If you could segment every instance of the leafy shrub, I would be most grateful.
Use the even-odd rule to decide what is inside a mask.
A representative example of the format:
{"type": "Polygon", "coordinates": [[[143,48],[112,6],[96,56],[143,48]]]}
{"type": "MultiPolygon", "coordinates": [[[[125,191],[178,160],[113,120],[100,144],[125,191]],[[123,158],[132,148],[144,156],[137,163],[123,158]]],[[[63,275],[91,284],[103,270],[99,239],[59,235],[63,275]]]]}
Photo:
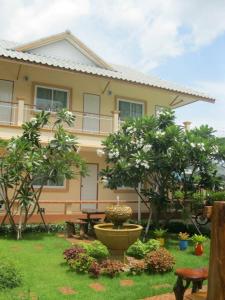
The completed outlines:
{"type": "Polygon", "coordinates": [[[98,262],[94,261],[93,261],[88,271],[91,276],[95,278],[98,278],[100,276],[101,272],[101,266],[98,262]]]}
{"type": "Polygon", "coordinates": [[[158,249],[160,246],[160,242],[154,239],[151,239],[144,243],[139,240],[138,240],[128,248],[127,253],[127,255],[134,257],[138,259],[144,258],[144,256],[149,252],[158,249]]]}
{"type": "Polygon", "coordinates": [[[153,232],[156,238],[160,238],[164,237],[168,230],[167,229],[157,228],[159,229],[155,229],[153,232]]]}
{"type": "Polygon", "coordinates": [[[195,234],[191,237],[191,240],[196,244],[202,244],[207,240],[207,236],[206,238],[205,236],[200,234],[201,235],[195,234]]]}
{"type": "Polygon", "coordinates": [[[127,255],[137,258],[137,259],[144,258],[144,257],[146,253],[146,248],[144,243],[143,243],[139,240],[136,241],[136,242],[129,247],[127,251],[127,255]]]}
{"type": "Polygon", "coordinates": [[[146,253],[148,253],[148,252],[156,250],[160,248],[160,242],[158,240],[154,239],[150,239],[144,244],[146,249],[146,253]]]}
{"type": "Polygon", "coordinates": [[[106,246],[99,241],[97,240],[93,242],[88,244],[86,243],[80,243],[81,246],[86,250],[87,254],[94,258],[98,260],[102,260],[108,257],[109,256],[109,252],[106,246]]]}
{"type": "Polygon", "coordinates": [[[14,288],[21,285],[22,281],[22,277],[20,272],[17,269],[13,263],[9,261],[5,258],[0,258],[0,290],[5,289],[9,289],[14,288]]]}
{"type": "Polygon", "coordinates": [[[145,262],[142,260],[138,260],[140,261],[132,261],[129,266],[129,270],[130,274],[135,275],[139,275],[145,271],[146,265],[145,267],[145,262]]]}
{"type": "Polygon", "coordinates": [[[87,273],[89,270],[91,266],[94,261],[94,258],[91,257],[85,253],[81,253],[74,259],[72,259],[68,261],[69,264],[72,269],[79,273],[87,273]]]}
{"type": "Polygon", "coordinates": [[[225,201],[225,191],[221,191],[217,192],[212,192],[210,193],[210,197],[212,200],[213,201],[225,201]]]}
{"type": "Polygon", "coordinates": [[[189,238],[189,234],[186,232],[180,232],[178,235],[179,240],[182,240],[187,241],[189,238]]]}
{"type": "Polygon", "coordinates": [[[86,253],[86,250],[83,248],[76,245],[71,248],[67,249],[63,252],[64,256],[64,259],[68,260],[67,261],[67,262],[71,260],[74,260],[80,257],[78,256],[83,253],[86,253]]]}
{"type": "Polygon", "coordinates": [[[174,257],[170,253],[169,251],[164,248],[160,248],[156,250],[148,253],[145,258],[146,269],[150,272],[155,273],[162,273],[167,272],[172,270],[175,263],[174,257]]]}
{"type": "MultiPolygon", "coordinates": [[[[26,228],[24,232],[29,233],[37,233],[46,232],[46,227],[42,224],[27,224],[26,228]]],[[[63,232],[65,229],[65,223],[59,223],[57,224],[47,224],[48,230],[50,232],[63,232]]],[[[0,226],[0,234],[9,234],[13,233],[13,228],[9,225],[5,224],[5,225],[0,226]]]]}
{"type": "Polygon", "coordinates": [[[119,274],[120,273],[124,271],[124,266],[122,262],[116,260],[112,260],[108,259],[104,261],[103,261],[101,265],[102,269],[102,273],[112,278],[119,274]]]}

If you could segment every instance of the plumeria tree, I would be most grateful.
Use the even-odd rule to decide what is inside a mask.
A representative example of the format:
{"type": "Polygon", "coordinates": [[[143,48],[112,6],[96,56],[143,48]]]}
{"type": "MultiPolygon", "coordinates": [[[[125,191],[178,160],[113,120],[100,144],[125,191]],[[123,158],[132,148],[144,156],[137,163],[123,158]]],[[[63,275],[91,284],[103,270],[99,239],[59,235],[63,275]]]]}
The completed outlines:
{"type": "Polygon", "coordinates": [[[4,149],[0,162],[0,196],[5,207],[6,213],[2,221],[2,224],[8,219],[12,228],[17,235],[17,239],[22,238],[22,232],[26,227],[27,223],[34,213],[39,211],[43,219],[43,216],[40,209],[39,200],[44,186],[48,180],[56,182],[59,176],[69,180],[79,174],[84,175],[86,171],[86,167],[85,163],[81,158],[78,152],[78,148],[76,138],[65,130],[63,126],[65,124],[71,126],[75,120],[73,113],[63,110],[56,114],[56,118],[52,126],[54,130],[53,138],[47,143],[41,143],[41,129],[50,123],[50,112],[40,112],[28,122],[22,125],[23,132],[21,136],[11,138],[6,145],[2,140],[1,144],[4,149]],[[15,220],[15,218],[19,213],[20,217],[18,225],[15,220]]]}
{"type": "Polygon", "coordinates": [[[149,210],[149,222],[150,222],[152,211],[152,205],[156,206],[156,212],[160,212],[166,205],[172,201],[175,191],[180,190],[187,196],[202,188],[213,188],[217,175],[217,163],[224,163],[224,146],[214,134],[213,130],[207,126],[203,126],[188,131],[181,127],[175,124],[175,119],[173,111],[165,110],[157,116],[146,117],[135,119],[131,119],[125,122],[119,132],[111,134],[103,143],[107,166],[101,172],[101,179],[106,186],[112,189],[116,189],[123,186],[133,187],[144,203],[149,210]],[[141,184],[141,192],[137,187],[141,184]]]}

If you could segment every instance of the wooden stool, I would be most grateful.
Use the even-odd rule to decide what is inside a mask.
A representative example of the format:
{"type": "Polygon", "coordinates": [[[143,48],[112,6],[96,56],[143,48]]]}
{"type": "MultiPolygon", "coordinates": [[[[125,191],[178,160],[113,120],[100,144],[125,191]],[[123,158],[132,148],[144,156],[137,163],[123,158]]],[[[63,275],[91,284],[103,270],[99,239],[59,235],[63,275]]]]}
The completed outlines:
{"type": "Polygon", "coordinates": [[[66,221],[66,235],[69,239],[69,237],[73,237],[74,236],[76,232],[75,229],[75,225],[79,225],[79,236],[82,240],[85,236],[85,233],[87,222],[86,222],[82,220],[78,219],[74,221],[66,221]]]}
{"type": "Polygon", "coordinates": [[[194,293],[198,292],[198,290],[202,288],[203,282],[205,280],[208,278],[208,269],[206,268],[193,269],[189,268],[182,268],[176,270],[175,275],[177,275],[177,280],[175,285],[173,289],[176,299],[177,300],[183,300],[184,298],[184,294],[186,290],[189,286],[192,281],[192,293],[194,293]],[[187,281],[186,282],[185,286],[183,281],[187,281]]]}
{"type": "Polygon", "coordinates": [[[66,222],[65,233],[66,237],[70,238],[71,237],[75,234],[75,228],[74,224],[75,226],[74,222],[70,221],[66,221],[65,224],[66,222]]]}

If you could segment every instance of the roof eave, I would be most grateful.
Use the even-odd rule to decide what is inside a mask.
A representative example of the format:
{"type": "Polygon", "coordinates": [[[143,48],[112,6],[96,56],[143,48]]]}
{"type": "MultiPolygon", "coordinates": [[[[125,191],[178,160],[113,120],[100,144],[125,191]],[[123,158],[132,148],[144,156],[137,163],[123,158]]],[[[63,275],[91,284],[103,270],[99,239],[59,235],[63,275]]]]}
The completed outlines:
{"type": "Polygon", "coordinates": [[[96,74],[93,72],[89,72],[81,70],[74,70],[70,68],[60,67],[61,66],[56,66],[46,63],[36,62],[28,60],[22,59],[24,58],[19,58],[2,55],[0,55],[0,57],[6,60],[12,61],[16,61],[22,63],[30,65],[34,65],[43,67],[47,67],[52,69],[56,69],[70,72],[83,73],[83,74],[92,75],[105,78],[110,78],[115,80],[124,81],[129,83],[136,84],[148,87],[152,87],[161,89],[173,92],[176,92],[185,95],[193,96],[199,98],[187,104],[198,101],[203,101],[211,103],[215,103],[216,99],[208,97],[201,96],[194,93],[188,92],[184,92],[180,90],[167,88],[168,87],[157,86],[157,85],[138,82],[134,80],[130,80],[122,78],[115,78],[112,76],[106,75],[96,74]]]}

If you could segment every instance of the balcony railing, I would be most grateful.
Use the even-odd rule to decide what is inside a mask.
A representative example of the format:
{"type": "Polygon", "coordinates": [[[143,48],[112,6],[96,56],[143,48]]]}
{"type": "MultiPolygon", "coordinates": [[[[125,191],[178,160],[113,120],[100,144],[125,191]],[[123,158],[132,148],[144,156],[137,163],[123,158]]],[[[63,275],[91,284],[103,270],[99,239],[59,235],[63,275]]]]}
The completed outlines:
{"type": "Polygon", "coordinates": [[[17,125],[17,121],[19,120],[17,118],[18,114],[18,104],[16,103],[11,103],[0,101],[0,126],[1,124],[6,125],[17,125]]]}
{"type": "MultiPolygon", "coordinates": [[[[74,132],[80,132],[94,134],[99,134],[106,135],[113,132],[118,130],[119,124],[118,112],[115,112],[111,115],[103,115],[90,113],[86,113],[78,111],[72,111],[73,115],[76,117],[74,125],[72,127],[68,127],[68,130],[74,132]]],[[[19,100],[18,103],[4,102],[0,102],[0,124],[7,125],[16,125],[21,126],[23,123],[28,121],[35,117],[35,115],[40,111],[36,106],[24,104],[24,100],[19,100]]],[[[54,122],[57,114],[53,111],[50,111],[51,113],[50,121],[46,128],[47,129],[53,128],[51,126],[54,122]]]]}

